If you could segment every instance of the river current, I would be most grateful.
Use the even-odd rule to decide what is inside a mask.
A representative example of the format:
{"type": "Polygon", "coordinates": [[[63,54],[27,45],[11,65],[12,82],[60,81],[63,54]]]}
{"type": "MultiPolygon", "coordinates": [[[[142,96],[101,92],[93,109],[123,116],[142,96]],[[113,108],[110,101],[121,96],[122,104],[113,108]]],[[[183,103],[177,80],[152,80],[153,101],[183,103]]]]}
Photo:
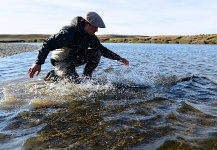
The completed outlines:
{"type": "MultiPolygon", "coordinates": [[[[213,150],[217,149],[217,54],[217,49],[216,45],[196,45],[174,44],[154,44],[104,43],[103,45],[130,61],[130,66],[126,67],[120,62],[102,58],[100,64],[95,71],[92,80],[79,84],[74,84],[63,81],[56,83],[44,83],[43,78],[47,72],[53,69],[49,62],[50,54],[39,75],[33,79],[29,79],[27,73],[28,69],[34,62],[37,54],[37,50],[1,58],[0,73],[0,149],[12,150],[49,149],[101,149],[99,150],[114,149],[151,150],[213,150]]],[[[80,66],[77,70],[80,75],[82,73],[84,66],[80,66]]]]}

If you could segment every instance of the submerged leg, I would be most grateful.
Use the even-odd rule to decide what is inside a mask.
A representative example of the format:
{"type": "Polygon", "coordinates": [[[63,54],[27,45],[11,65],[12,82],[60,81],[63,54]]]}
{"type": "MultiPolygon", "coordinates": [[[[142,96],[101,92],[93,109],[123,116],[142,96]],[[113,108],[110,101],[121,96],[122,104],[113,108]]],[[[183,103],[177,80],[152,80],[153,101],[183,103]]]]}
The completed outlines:
{"type": "Polygon", "coordinates": [[[48,73],[44,79],[44,81],[50,81],[55,82],[59,80],[60,78],[55,72],[55,70],[52,70],[49,72],[48,73]]]}
{"type": "Polygon", "coordinates": [[[98,65],[100,61],[101,55],[100,51],[96,50],[90,49],[88,54],[86,58],[86,64],[84,69],[83,74],[85,77],[90,78],[92,77],[92,74],[95,69],[98,65]]]}
{"type": "Polygon", "coordinates": [[[76,71],[75,68],[75,66],[70,64],[67,62],[55,62],[55,63],[54,67],[57,73],[60,77],[62,79],[68,79],[69,82],[72,82],[79,77],[79,76],[76,71]]]}
{"type": "Polygon", "coordinates": [[[68,66],[66,69],[65,77],[71,82],[74,82],[79,76],[76,71],[74,66],[68,66]]]}
{"type": "MultiPolygon", "coordinates": [[[[44,79],[44,81],[50,81],[54,82],[58,81],[60,77],[56,74],[55,70],[50,70],[52,71],[48,72],[44,79]]],[[[55,66],[55,62],[57,62],[53,59],[50,60],[50,61],[53,66],[55,66]]]]}

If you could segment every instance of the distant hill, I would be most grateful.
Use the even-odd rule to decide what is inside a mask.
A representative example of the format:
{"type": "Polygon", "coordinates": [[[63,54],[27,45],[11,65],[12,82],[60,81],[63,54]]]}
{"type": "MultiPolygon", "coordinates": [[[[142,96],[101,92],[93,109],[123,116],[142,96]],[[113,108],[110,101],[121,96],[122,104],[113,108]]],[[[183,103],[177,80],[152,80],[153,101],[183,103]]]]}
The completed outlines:
{"type": "Polygon", "coordinates": [[[181,44],[217,44],[217,34],[203,34],[199,35],[185,35],[187,36],[171,35],[153,36],[149,36],[133,35],[135,36],[127,35],[98,35],[99,38],[101,42],[105,42],[124,43],[162,43],[181,44]]]}
{"type": "Polygon", "coordinates": [[[0,42],[41,42],[48,38],[51,35],[47,34],[0,34],[0,42]]]}
{"type": "MultiPolygon", "coordinates": [[[[217,44],[217,34],[209,34],[191,35],[186,35],[182,36],[178,35],[173,35],[152,36],[132,35],[122,35],[110,34],[106,34],[104,35],[97,35],[99,39],[101,42],[120,43],[161,43],[184,44],[217,44]]],[[[18,34],[20,35],[12,34],[1,34],[0,37],[0,42],[42,42],[50,36],[50,34],[18,34]]]]}

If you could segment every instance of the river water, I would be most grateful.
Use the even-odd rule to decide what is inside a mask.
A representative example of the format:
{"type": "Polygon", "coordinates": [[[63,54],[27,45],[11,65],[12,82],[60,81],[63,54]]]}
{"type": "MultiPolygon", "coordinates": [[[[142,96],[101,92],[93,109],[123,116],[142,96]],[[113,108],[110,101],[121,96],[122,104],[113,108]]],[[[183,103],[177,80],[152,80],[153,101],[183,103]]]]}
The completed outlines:
{"type": "MultiPolygon", "coordinates": [[[[217,47],[213,45],[146,44],[121,44],[109,43],[104,45],[113,51],[126,58],[130,61],[130,66],[126,67],[119,62],[102,58],[100,64],[93,75],[93,80],[77,85],[64,82],[54,83],[45,83],[42,78],[53,68],[49,63],[49,55],[46,62],[42,67],[42,71],[40,75],[33,79],[29,79],[27,73],[28,68],[34,63],[37,51],[23,53],[7,57],[0,58],[0,149],[14,150],[25,149],[107,149],[157,150],[175,150],[180,149],[185,150],[212,150],[217,149],[217,55],[217,47]]],[[[77,68],[80,75],[84,66],[77,68]]]]}

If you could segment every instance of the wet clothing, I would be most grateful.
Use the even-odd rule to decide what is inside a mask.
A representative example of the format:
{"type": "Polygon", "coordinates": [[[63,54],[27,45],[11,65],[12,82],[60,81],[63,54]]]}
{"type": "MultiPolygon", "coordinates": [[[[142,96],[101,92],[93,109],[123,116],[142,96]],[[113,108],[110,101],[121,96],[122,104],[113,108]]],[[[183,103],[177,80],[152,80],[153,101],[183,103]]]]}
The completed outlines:
{"type": "Polygon", "coordinates": [[[60,62],[62,62],[64,67],[62,68],[68,68],[68,70],[72,70],[73,66],[76,67],[85,63],[87,63],[84,70],[84,74],[91,74],[93,70],[97,67],[100,58],[98,57],[92,57],[90,56],[94,55],[98,56],[98,54],[107,58],[115,60],[120,60],[121,57],[115,53],[111,51],[102,45],[96,35],[92,36],[85,32],[84,27],[84,22],[82,17],[77,17],[72,20],[70,25],[66,26],[63,27],[59,32],[60,33],[55,34],[50,37],[43,43],[42,47],[39,51],[36,60],[36,64],[40,65],[44,63],[50,51],[52,51],[56,53],[56,57],[52,57],[53,60],[59,63],[60,66],[62,66],[60,62]],[[87,60],[88,56],[92,58],[94,60],[87,60]],[[58,55],[63,55],[64,57],[60,56],[58,59],[58,55]],[[89,65],[92,63],[94,65],[89,65]]]}

